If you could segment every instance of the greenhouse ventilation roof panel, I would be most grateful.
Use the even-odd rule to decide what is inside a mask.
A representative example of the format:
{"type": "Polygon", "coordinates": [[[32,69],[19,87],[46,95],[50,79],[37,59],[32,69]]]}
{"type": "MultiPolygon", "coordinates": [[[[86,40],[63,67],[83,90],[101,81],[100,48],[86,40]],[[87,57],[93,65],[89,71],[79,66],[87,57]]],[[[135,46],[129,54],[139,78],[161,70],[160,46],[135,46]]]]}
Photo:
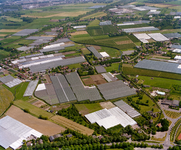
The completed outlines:
{"type": "Polygon", "coordinates": [[[11,149],[16,149],[23,144],[23,140],[27,140],[27,139],[30,135],[34,135],[36,137],[41,137],[42,134],[39,132],[31,128],[16,120],[8,116],[4,117],[5,118],[0,119],[0,145],[6,149],[9,147],[13,148],[11,149]]]}

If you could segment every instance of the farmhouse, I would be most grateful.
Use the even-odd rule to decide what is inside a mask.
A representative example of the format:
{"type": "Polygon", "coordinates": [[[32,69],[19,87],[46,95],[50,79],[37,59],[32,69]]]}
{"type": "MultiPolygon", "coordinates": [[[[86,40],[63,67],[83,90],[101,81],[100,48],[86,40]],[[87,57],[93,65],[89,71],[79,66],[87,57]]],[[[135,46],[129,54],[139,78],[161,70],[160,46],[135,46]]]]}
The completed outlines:
{"type": "Polygon", "coordinates": [[[6,150],[9,147],[13,148],[11,149],[16,149],[22,145],[23,144],[22,141],[25,140],[35,139],[38,138],[42,136],[42,133],[39,132],[33,129],[18,121],[8,116],[4,117],[5,118],[0,119],[0,146],[4,147],[6,150]]]}
{"type": "Polygon", "coordinates": [[[177,100],[172,100],[174,101],[168,100],[163,100],[162,99],[161,104],[170,106],[174,107],[178,107],[179,105],[179,101],[177,100]]]}

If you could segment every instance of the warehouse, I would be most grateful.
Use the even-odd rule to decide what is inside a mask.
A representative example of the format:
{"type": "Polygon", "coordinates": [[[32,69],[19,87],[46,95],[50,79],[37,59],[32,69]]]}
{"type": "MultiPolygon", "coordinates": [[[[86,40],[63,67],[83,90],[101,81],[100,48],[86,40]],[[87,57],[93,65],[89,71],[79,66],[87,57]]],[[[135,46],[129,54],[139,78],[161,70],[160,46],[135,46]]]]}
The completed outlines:
{"type": "Polygon", "coordinates": [[[98,73],[102,73],[106,72],[106,71],[104,67],[99,65],[100,66],[95,66],[95,68],[98,73]]]}
{"type": "Polygon", "coordinates": [[[142,42],[145,43],[149,43],[149,41],[148,40],[152,38],[145,33],[141,33],[139,34],[133,34],[134,36],[142,42]]]}
{"type": "Polygon", "coordinates": [[[20,79],[12,77],[13,76],[10,75],[0,78],[0,81],[4,83],[4,84],[10,88],[14,87],[15,86],[21,84],[19,83],[23,83],[22,82],[20,79]]]}
{"type": "Polygon", "coordinates": [[[86,28],[86,25],[83,25],[79,26],[73,26],[74,29],[79,29],[86,28]]]}
{"type": "Polygon", "coordinates": [[[62,103],[71,101],[76,100],[76,98],[66,79],[63,75],[59,74],[58,74],[54,76],[50,76],[52,82],[54,87],[55,91],[60,103],[62,103]]]}
{"type": "Polygon", "coordinates": [[[89,51],[93,53],[95,56],[95,57],[99,58],[103,58],[103,57],[92,45],[91,47],[87,47],[89,51]]]}
{"type": "Polygon", "coordinates": [[[162,34],[169,39],[177,38],[181,38],[181,34],[177,33],[169,33],[165,34],[162,34]]]}
{"type": "Polygon", "coordinates": [[[137,63],[134,67],[137,68],[152,70],[167,72],[179,74],[181,74],[181,72],[180,65],[176,63],[164,62],[160,61],[156,61],[148,60],[145,59],[137,63]]]}
{"type": "Polygon", "coordinates": [[[123,31],[128,33],[135,32],[143,32],[150,31],[159,30],[159,29],[152,26],[148,27],[144,27],[134,28],[123,29],[123,31]]]}
{"type": "Polygon", "coordinates": [[[103,21],[105,22],[100,22],[99,24],[100,26],[107,25],[112,25],[112,22],[110,21],[103,21]]]}
{"type": "Polygon", "coordinates": [[[115,126],[120,124],[124,127],[128,126],[126,125],[132,125],[130,126],[137,124],[132,118],[127,115],[127,114],[117,107],[114,107],[110,109],[105,109],[107,108],[88,114],[84,116],[89,120],[89,121],[91,124],[96,123],[100,126],[102,126],[106,129],[108,129],[115,126]]]}
{"type": "Polygon", "coordinates": [[[46,101],[47,103],[51,105],[58,104],[59,102],[58,98],[57,97],[54,89],[53,84],[45,84],[43,83],[38,85],[36,90],[35,92],[35,96],[41,99],[46,101]]]}
{"type": "Polygon", "coordinates": [[[66,77],[67,80],[72,88],[72,89],[76,96],[78,100],[79,101],[88,100],[92,101],[101,100],[102,98],[99,93],[99,92],[95,86],[89,87],[84,87],[84,86],[79,76],[76,72],[72,72],[72,73],[67,74],[66,77]]]}
{"type": "Polygon", "coordinates": [[[23,140],[26,140],[40,138],[42,135],[43,134],[33,129],[18,121],[8,116],[4,117],[5,118],[0,119],[0,146],[4,147],[6,150],[9,147],[13,148],[11,149],[16,149],[23,145],[23,140]]]}
{"type": "Polygon", "coordinates": [[[47,63],[36,65],[29,67],[31,72],[33,73],[38,72],[45,72],[47,68],[48,69],[53,68],[59,66],[64,66],[72,64],[80,63],[85,62],[85,58],[83,56],[80,56],[71,58],[63,59],[60,57],[56,58],[58,59],[53,59],[50,61],[45,62],[47,63]]]}
{"type": "Polygon", "coordinates": [[[163,41],[169,41],[169,39],[164,36],[160,33],[152,33],[147,35],[151,36],[150,37],[156,41],[162,42],[163,41]]]}
{"type": "Polygon", "coordinates": [[[117,106],[132,118],[140,116],[141,114],[138,112],[132,107],[126,103],[122,100],[118,101],[113,103],[117,106]]]}
{"type": "Polygon", "coordinates": [[[126,85],[120,80],[118,81],[116,81],[103,84],[99,85],[98,84],[98,89],[99,89],[103,96],[106,100],[114,99],[116,98],[123,97],[136,94],[135,90],[130,88],[130,87],[126,85]]]}
{"type": "Polygon", "coordinates": [[[35,89],[38,83],[38,80],[34,80],[36,81],[30,81],[30,82],[23,96],[32,96],[35,89]]]}
{"type": "Polygon", "coordinates": [[[32,33],[34,33],[40,30],[36,29],[25,29],[23,30],[22,30],[12,35],[15,36],[26,36],[32,33]]]}

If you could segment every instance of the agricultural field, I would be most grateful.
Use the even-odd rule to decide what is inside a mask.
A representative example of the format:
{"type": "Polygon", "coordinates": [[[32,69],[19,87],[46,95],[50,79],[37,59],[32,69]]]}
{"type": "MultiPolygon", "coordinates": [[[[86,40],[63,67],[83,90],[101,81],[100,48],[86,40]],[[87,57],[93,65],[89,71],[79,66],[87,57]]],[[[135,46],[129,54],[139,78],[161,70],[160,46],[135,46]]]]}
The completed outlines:
{"type": "Polygon", "coordinates": [[[0,59],[3,59],[9,56],[10,54],[11,53],[3,50],[0,50],[0,59]]]}
{"type": "Polygon", "coordinates": [[[177,118],[181,116],[181,113],[177,112],[170,111],[164,110],[165,114],[169,117],[173,119],[177,118]]]}
{"type": "Polygon", "coordinates": [[[96,19],[94,21],[90,22],[88,26],[86,27],[90,27],[99,26],[100,21],[96,19]]]}
{"type": "Polygon", "coordinates": [[[144,76],[140,76],[137,78],[141,81],[138,81],[138,83],[141,82],[146,85],[151,85],[149,86],[164,88],[171,89],[171,88],[173,84],[176,85],[181,85],[181,81],[177,80],[168,79],[164,78],[150,77],[144,76]]]}
{"type": "Polygon", "coordinates": [[[95,103],[91,104],[75,104],[76,109],[78,110],[81,115],[85,116],[85,115],[99,110],[103,109],[99,103],[95,103]]]}
{"type": "Polygon", "coordinates": [[[0,42],[3,44],[7,44],[15,41],[21,38],[20,36],[10,36],[12,37],[5,38],[5,39],[0,42]]]}
{"type": "Polygon", "coordinates": [[[73,37],[70,39],[76,42],[84,44],[95,45],[107,47],[113,48],[121,50],[128,50],[133,49],[136,45],[126,36],[109,37],[107,35],[103,35],[102,36],[103,32],[100,26],[96,27],[89,27],[87,30],[87,31],[91,36],[78,37],[76,38],[73,37]],[[93,36],[91,35],[96,35],[95,34],[100,36],[93,36]],[[124,44],[117,43],[120,42],[124,44]],[[126,42],[129,41],[129,43],[126,42]]]}
{"type": "Polygon", "coordinates": [[[110,57],[120,57],[121,56],[120,52],[116,49],[107,47],[102,47],[101,45],[101,49],[98,50],[98,52],[104,52],[108,53],[110,57]]]}
{"type": "Polygon", "coordinates": [[[45,120],[39,119],[29,114],[24,112],[24,111],[13,105],[12,105],[10,109],[6,112],[6,116],[7,115],[13,118],[30,127],[44,134],[45,135],[51,136],[52,135],[65,131],[65,128],[49,121],[47,120],[45,120]]]}
{"type": "Polygon", "coordinates": [[[107,81],[101,76],[103,75],[98,74],[100,75],[96,75],[84,76],[81,78],[83,82],[86,86],[95,85],[97,85],[107,83],[107,81]]]}
{"type": "Polygon", "coordinates": [[[106,16],[107,14],[103,12],[99,12],[92,14],[81,18],[80,20],[88,19],[92,18],[96,18],[106,16]]]}
{"type": "Polygon", "coordinates": [[[30,103],[20,100],[16,100],[18,101],[14,101],[14,105],[24,110],[27,109],[29,110],[30,114],[35,115],[33,116],[39,117],[41,115],[45,117],[50,118],[54,115],[50,113],[45,111],[45,110],[42,109],[30,104],[30,103]]]}
{"type": "Polygon", "coordinates": [[[57,124],[58,124],[64,127],[68,128],[72,130],[74,130],[86,135],[92,135],[94,131],[94,130],[88,128],[75,122],[73,122],[73,121],[61,116],[55,115],[57,116],[54,116],[50,119],[57,124]]]}
{"type": "Polygon", "coordinates": [[[180,80],[181,79],[181,75],[180,74],[176,74],[165,72],[156,71],[143,69],[135,68],[132,67],[134,66],[127,64],[123,64],[123,73],[127,75],[131,75],[135,76],[138,75],[144,76],[155,77],[165,78],[172,79],[180,80]]]}
{"type": "Polygon", "coordinates": [[[10,104],[14,99],[14,97],[12,93],[4,87],[1,85],[0,86],[0,116],[3,114],[10,105],[10,104]]]}

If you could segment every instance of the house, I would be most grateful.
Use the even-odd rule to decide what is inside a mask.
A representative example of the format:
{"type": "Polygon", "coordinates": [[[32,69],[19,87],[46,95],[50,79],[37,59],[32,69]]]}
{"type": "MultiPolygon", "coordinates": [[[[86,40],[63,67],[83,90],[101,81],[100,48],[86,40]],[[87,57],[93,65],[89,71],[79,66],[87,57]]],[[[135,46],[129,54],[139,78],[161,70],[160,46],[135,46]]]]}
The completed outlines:
{"type": "Polygon", "coordinates": [[[152,111],[147,111],[147,113],[151,116],[155,118],[157,117],[157,114],[152,111]]]}
{"type": "Polygon", "coordinates": [[[125,134],[122,134],[122,136],[127,138],[131,138],[131,135],[128,135],[127,133],[123,133],[125,134]]]}
{"type": "Polygon", "coordinates": [[[64,137],[63,136],[62,134],[56,134],[54,135],[49,137],[50,142],[55,141],[53,140],[60,137],[64,137]]]}
{"type": "Polygon", "coordinates": [[[73,135],[72,134],[68,134],[67,137],[67,138],[71,138],[73,135]]]}
{"type": "Polygon", "coordinates": [[[158,123],[156,126],[160,128],[162,127],[161,123],[158,123]]]}

